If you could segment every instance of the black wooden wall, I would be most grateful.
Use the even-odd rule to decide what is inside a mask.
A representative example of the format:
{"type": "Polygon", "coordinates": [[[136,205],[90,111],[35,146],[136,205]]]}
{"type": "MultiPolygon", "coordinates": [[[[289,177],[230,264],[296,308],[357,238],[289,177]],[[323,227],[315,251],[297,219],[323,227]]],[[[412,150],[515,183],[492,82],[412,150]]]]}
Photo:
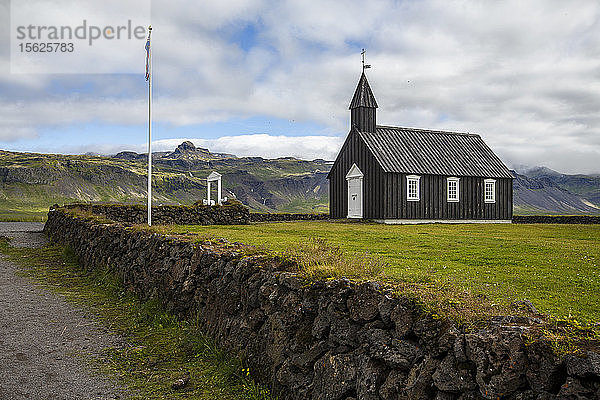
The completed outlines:
{"type": "Polygon", "coordinates": [[[331,218],[346,218],[348,204],[347,199],[348,195],[346,175],[354,162],[364,174],[363,183],[363,217],[370,219],[380,219],[384,218],[384,209],[382,200],[385,196],[384,173],[372,154],[368,149],[356,130],[352,128],[329,174],[330,186],[330,214],[331,218]]]}
{"type": "Polygon", "coordinates": [[[384,178],[386,190],[385,203],[385,219],[476,219],[495,220],[510,220],[512,216],[512,180],[505,178],[496,178],[496,203],[484,203],[484,179],[489,177],[460,177],[459,190],[459,202],[447,202],[446,181],[447,176],[431,175],[420,175],[420,201],[408,201],[406,197],[406,174],[386,173],[384,178]]]}
{"type": "Polygon", "coordinates": [[[347,218],[347,182],[345,177],[354,162],[364,174],[363,183],[363,217],[369,219],[465,219],[510,220],[512,216],[512,179],[496,178],[496,203],[484,203],[484,179],[491,177],[460,177],[459,190],[459,202],[447,202],[446,176],[432,175],[420,175],[420,201],[406,201],[406,174],[394,173],[385,173],[354,128],[349,134],[329,174],[330,184],[330,218],[347,218]]]}
{"type": "Polygon", "coordinates": [[[375,132],[376,126],[376,108],[364,107],[358,107],[354,109],[351,109],[351,130],[354,126],[363,132],[375,132]]]}

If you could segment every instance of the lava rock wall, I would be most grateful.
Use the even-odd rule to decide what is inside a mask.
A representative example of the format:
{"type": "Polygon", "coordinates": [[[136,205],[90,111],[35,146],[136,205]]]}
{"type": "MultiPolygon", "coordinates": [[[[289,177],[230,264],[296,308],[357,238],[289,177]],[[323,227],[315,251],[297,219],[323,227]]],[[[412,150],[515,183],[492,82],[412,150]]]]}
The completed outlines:
{"type": "Polygon", "coordinates": [[[468,331],[446,320],[426,313],[413,300],[375,282],[354,283],[346,279],[307,281],[294,272],[295,265],[287,261],[251,252],[246,247],[223,243],[194,243],[125,227],[118,224],[103,224],[74,216],[59,208],[50,211],[45,230],[52,240],[72,248],[85,268],[108,266],[122,277],[125,285],[144,299],[157,296],[169,310],[184,318],[197,318],[204,330],[221,346],[244,357],[256,379],[269,385],[282,399],[361,400],[425,399],[448,400],[491,399],[592,399],[600,397],[600,355],[590,351],[584,357],[568,356],[559,358],[543,343],[525,344],[523,339],[536,322],[511,323],[511,318],[494,318],[486,328],[468,331]]]}
{"type": "MultiPolygon", "coordinates": [[[[174,205],[152,206],[152,220],[153,224],[203,225],[233,225],[248,224],[250,220],[248,208],[238,203],[212,206],[197,205],[189,206],[180,206],[174,205]]],[[[108,204],[70,204],[63,207],[67,209],[79,209],[97,215],[103,216],[113,221],[128,224],[142,224],[147,223],[147,207],[140,205],[108,204]]]]}
{"type": "Polygon", "coordinates": [[[250,213],[250,222],[266,222],[289,221],[309,220],[311,221],[326,220],[330,220],[329,214],[321,213],[250,213]]]}
{"type": "Polygon", "coordinates": [[[557,224],[600,224],[600,216],[581,215],[563,216],[534,215],[527,216],[518,216],[513,216],[512,223],[529,224],[536,223],[557,224]]]}

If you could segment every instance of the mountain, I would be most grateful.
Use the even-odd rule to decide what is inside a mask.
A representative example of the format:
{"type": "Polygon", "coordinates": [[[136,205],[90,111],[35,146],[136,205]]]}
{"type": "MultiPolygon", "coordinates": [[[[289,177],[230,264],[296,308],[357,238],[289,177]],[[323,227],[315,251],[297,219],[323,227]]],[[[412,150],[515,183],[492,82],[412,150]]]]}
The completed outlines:
{"type": "Polygon", "coordinates": [[[512,171],[515,178],[513,182],[513,209],[515,214],[600,214],[600,200],[592,195],[600,190],[600,179],[596,177],[595,186],[593,177],[582,175],[564,175],[543,167],[539,167],[523,174],[512,171]]]}
{"type": "MultiPolygon", "coordinates": [[[[206,197],[206,178],[211,171],[217,171],[223,175],[223,196],[237,198],[254,210],[299,212],[326,211],[328,207],[328,184],[326,176],[331,164],[323,160],[306,161],[293,158],[265,159],[258,157],[238,157],[229,154],[213,153],[206,149],[196,147],[190,142],[184,142],[171,152],[153,152],[153,200],[155,204],[191,204],[206,197]]],[[[147,172],[147,155],[133,152],[121,152],[113,156],[44,154],[0,151],[0,219],[39,217],[46,213],[50,204],[79,201],[144,203],[146,198],[147,172]]]]}
{"type": "MultiPolygon", "coordinates": [[[[191,204],[206,197],[206,178],[213,170],[223,175],[223,196],[236,198],[254,210],[268,211],[307,212],[328,210],[328,182],[326,178],[332,163],[321,159],[309,161],[288,157],[265,159],[258,157],[237,157],[231,154],[215,153],[186,141],[171,152],[153,152],[153,200],[155,204],[191,204]]],[[[0,150],[0,219],[13,218],[39,218],[44,215],[51,204],[79,201],[145,203],[147,179],[147,155],[128,151],[109,156],[20,153],[0,150]]],[[[542,167],[514,170],[514,214],[600,214],[600,175],[567,175],[542,167]]]]}
{"type": "Polygon", "coordinates": [[[196,147],[191,141],[184,141],[171,153],[166,154],[160,158],[166,160],[187,160],[192,162],[195,161],[207,161],[221,159],[226,159],[237,158],[235,155],[219,153],[211,153],[208,149],[196,147]]]}
{"type": "Polygon", "coordinates": [[[527,176],[543,182],[553,184],[570,192],[584,197],[589,202],[591,202],[597,205],[600,204],[600,175],[581,175],[583,174],[569,175],[560,173],[545,167],[536,167],[524,172],[527,176]]]}

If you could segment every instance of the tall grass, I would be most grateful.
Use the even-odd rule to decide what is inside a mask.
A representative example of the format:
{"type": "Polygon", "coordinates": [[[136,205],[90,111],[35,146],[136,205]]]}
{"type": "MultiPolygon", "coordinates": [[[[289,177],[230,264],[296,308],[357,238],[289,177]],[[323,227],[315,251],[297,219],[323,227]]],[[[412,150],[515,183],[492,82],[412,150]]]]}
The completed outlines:
{"type": "Polygon", "coordinates": [[[326,240],[314,237],[301,242],[297,245],[289,248],[283,252],[284,256],[296,262],[301,272],[305,275],[312,278],[333,277],[367,278],[373,279],[383,275],[388,264],[379,257],[371,255],[367,253],[346,253],[338,246],[329,244],[326,240]]]}

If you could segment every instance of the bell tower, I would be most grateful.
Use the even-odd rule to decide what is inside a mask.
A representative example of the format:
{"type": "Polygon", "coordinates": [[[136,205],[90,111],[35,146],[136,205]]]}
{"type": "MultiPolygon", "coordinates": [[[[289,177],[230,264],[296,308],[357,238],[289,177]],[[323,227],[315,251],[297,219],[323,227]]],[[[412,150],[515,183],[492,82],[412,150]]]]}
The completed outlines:
{"type": "Polygon", "coordinates": [[[376,110],[378,106],[368,82],[365,74],[363,71],[349,108],[351,112],[351,128],[356,126],[360,131],[371,132],[375,132],[376,122],[376,110]]]}
{"type": "Polygon", "coordinates": [[[378,106],[365,74],[365,69],[372,67],[369,65],[365,65],[364,60],[365,51],[363,48],[362,55],[362,73],[353,97],[349,107],[351,114],[351,130],[354,126],[361,131],[368,132],[375,132],[376,126],[376,110],[378,106]]]}

